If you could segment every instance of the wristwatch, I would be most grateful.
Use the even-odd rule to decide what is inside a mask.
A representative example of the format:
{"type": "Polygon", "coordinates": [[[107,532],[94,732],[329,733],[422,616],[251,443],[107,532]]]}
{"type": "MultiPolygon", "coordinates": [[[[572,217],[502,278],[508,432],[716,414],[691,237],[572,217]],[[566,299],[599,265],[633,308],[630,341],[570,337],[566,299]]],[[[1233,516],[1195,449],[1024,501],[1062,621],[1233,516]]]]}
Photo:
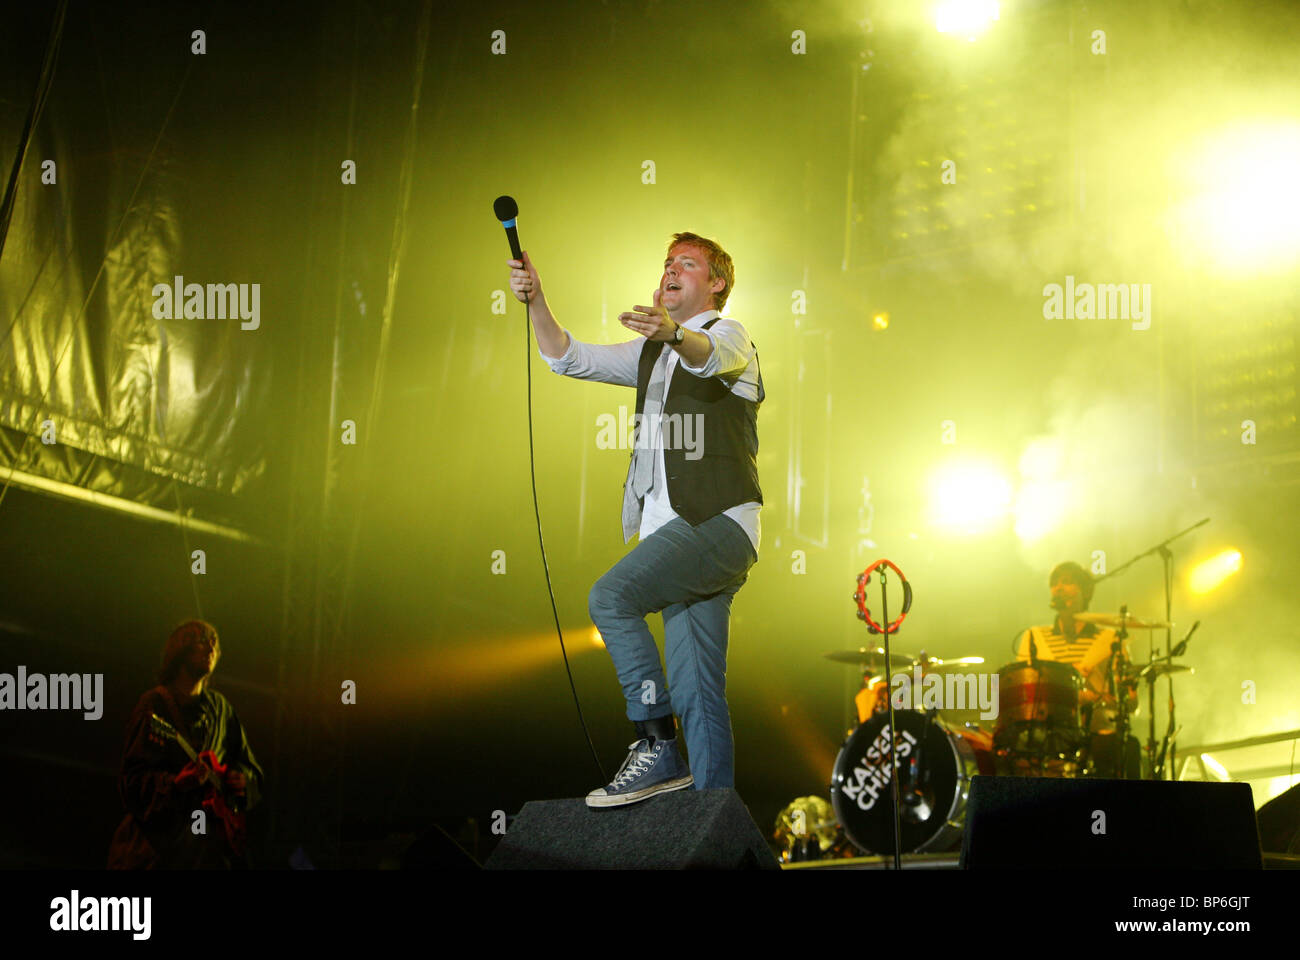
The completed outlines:
{"type": "Polygon", "coordinates": [[[678,324],[675,333],[671,343],[675,345],[680,344],[684,341],[684,327],[678,324]]]}

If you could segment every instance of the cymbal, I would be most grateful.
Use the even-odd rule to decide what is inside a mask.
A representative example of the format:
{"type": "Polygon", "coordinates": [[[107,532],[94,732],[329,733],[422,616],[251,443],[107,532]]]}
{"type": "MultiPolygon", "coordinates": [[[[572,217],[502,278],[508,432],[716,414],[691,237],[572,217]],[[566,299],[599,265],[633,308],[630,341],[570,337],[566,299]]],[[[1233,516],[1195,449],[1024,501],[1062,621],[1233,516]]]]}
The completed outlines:
{"type": "Polygon", "coordinates": [[[1134,677],[1140,677],[1147,674],[1158,676],[1163,676],[1177,673],[1194,672],[1192,667],[1180,664],[1175,664],[1162,660],[1145,664],[1141,663],[1130,663],[1130,675],[1134,677]]]}
{"type": "Polygon", "coordinates": [[[1173,624],[1162,621],[1139,618],[1131,614],[1123,615],[1119,614],[1082,612],[1073,615],[1074,619],[1083,622],[1105,627],[1137,629],[1162,629],[1171,628],[1173,624]]]}
{"type": "Polygon", "coordinates": [[[966,666],[985,663],[985,659],[977,656],[970,656],[946,660],[941,658],[931,657],[918,658],[916,662],[922,667],[923,672],[938,672],[957,671],[966,666]]]}
{"type": "MultiPolygon", "coordinates": [[[[885,663],[885,652],[883,648],[864,648],[856,650],[836,651],[824,654],[824,658],[837,662],[855,664],[874,668],[878,665],[883,667],[885,663]]],[[[916,658],[912,655],[890,652],[890,665],[895,668],[904,668],[909,667],[914,663],[916,658]]]]}

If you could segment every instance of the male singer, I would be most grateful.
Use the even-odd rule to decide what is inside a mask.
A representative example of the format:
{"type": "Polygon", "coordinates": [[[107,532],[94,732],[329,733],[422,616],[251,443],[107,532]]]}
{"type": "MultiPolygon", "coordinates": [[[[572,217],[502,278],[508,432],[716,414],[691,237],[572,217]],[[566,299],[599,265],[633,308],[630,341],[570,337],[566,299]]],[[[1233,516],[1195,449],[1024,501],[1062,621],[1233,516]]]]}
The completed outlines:
{"type": "Polygon", "coordinates": [[[536,269],[525,250],[522,261],[510,259],[512,291],[528,308],[543,358],[556,374],[636,388],[636,436],[624,491],[623,526],[625,542],[639,532],[639,544],[594,584],[588,609],[614,662],[637,738],[611,783],[588,794],[589,807],[618,807],[675,789],[728,787],[734,784],[733,737],[724,689],[730,605],[757,559],[762,498],[757,471],[757,410],[765,397],[756,349],[742,324],[720,316],[735,281],[732,259],[717,243],[692,233],[676,233],[671,240],[652,306],[637,305],[618,320],[639,337],[616,345],[593,345],[572,339],[550,312],[536,269]],[[646,615],[662,611],[669,688],[646,615]],[[674,712],[680,717],[690,764],[686,766],[677,743],[674,712]]]}

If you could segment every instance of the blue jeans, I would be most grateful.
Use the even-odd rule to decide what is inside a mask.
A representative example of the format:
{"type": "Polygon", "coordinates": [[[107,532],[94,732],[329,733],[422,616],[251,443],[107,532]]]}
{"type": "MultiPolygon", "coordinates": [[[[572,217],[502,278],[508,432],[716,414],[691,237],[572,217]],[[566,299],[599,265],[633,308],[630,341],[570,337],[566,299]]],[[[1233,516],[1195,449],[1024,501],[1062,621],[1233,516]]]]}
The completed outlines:
{"type": "Polygon", "coordinates": [[[595,583],[589,597],[589,612],[613,660],[627,703],[627,715],[633,722],[679,715],[696,790],[734,786],[734,744],[725,692],[725,676],[731,602],[758,557],[743,527],[722,513],[694,527],[678,516],[646,538],[595,583]],[[656,643],[644,618],[662,610],[667,670],[672,679],[671,697],[656,643]]]}

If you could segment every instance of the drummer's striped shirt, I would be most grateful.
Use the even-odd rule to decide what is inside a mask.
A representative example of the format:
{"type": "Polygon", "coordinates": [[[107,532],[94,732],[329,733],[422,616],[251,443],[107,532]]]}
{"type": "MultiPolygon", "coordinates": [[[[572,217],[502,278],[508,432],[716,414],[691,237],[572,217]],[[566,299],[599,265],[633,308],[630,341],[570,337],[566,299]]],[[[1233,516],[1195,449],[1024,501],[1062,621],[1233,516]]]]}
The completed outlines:
{"type": "Polygon", "coordinates": [[[1021,637],[1017,657],[1022,660],[1029,659],[1029,634],[1034,636],[1037,658],[1062,662],[1075,666],[1085,677],[1095,667],[1109,657],[1116,632],[1109,628],[1099,629],[1095,624],[1086,624],[1072,640],[1063,634],[1059,620],[1051,626],[1030,627],[1021,637]]]}
{"type": "MultiPolygon", "coordinates": [[[[1107,688],[1105,669],[1112,654],[1112,647],[1117,635],[1113,628],[1100,628],[1093,624],[1085,624],[1072,642],[1062,633],[1059,618],[1052,625],[1031,627],[1021,635],[1018,646],[1018,660],[1029,660],[1029,638],[1032,632],[1038,659],[1063,662],[1073,665],[1085,679],[1088,687],[1095,694],[1104,694],[1107,688]]],[[[1094,717],[1093,730],[1110,729],[1100,710],[1094,717]]]]}

